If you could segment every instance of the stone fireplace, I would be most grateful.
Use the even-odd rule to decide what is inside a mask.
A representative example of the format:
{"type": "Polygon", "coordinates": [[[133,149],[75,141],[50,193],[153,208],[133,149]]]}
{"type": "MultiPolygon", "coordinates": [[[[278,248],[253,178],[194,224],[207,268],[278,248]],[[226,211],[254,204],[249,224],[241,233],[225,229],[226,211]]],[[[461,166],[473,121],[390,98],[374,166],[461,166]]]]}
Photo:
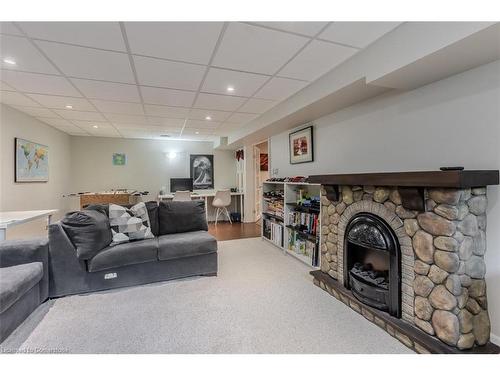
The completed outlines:
{"type": "Polygon", "coordinates": [[[353,175],[310,176],[310,182],[322,182],[321,272],[315,274],[315,283],[364,315],[365,307],[388,315],[387,322],[401,323],[399,333],[408,340],[399,339],[418,351],[426,352],[425,346],[412,340],[412,331],[417,336],[430,338],[430,344],[437,339],[454,349],[465,350],[493,344],[489,343],[490,327],[486,292],[484,255],[486,250],[486,212],[487,206],[486,185],[498,184],[498,171],[491,171],[490,177],[484,177],[486,171],[448,171],[444,172],[419,172],[353,175]],[[334,285],[340,285],[333,294],[334,285]],[[458,179],[451,181],[451,174],[458,179]],[[405,325],[413,328],[405,331],[405,325]],[[470,175],[480,172],[484,175],[470,175]],[[330,284],[328,280],[337,281],[330,284]]]}

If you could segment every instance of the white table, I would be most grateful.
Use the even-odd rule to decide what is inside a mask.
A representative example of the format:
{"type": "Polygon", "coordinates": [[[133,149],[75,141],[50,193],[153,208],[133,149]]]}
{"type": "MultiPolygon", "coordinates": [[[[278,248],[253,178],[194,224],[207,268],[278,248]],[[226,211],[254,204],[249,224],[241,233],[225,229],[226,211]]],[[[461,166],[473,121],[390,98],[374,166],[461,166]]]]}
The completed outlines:
{"type": "MultiPolygon", "coordinates": [[[[205,203],[205,210],[207,222],[208,222],[208,198],[215,196],[216,191],[209,190],[209,191],[192,192],[191,197],[193,199],[204,199],[205,203]]],[[[240,202],[241,218],[242,223],[243,221],[243,212],[244,214],[243,204],[244,192],[231,192],[231,196],[239,197],[240,202]]],[[[174,194],[170,193],[171,194],[158,195],[158,201],[169,200],[173,199],[174,194]]]]}
{"type": "Polygon", "coordinates": [[[6,240],[6,230],[11,227],[46,217],[48,226],[50,224],[52,215],[59,210],[53,209],[48,210],[21,211],[14,211],[0,212],[0,241],[6,240]]]}

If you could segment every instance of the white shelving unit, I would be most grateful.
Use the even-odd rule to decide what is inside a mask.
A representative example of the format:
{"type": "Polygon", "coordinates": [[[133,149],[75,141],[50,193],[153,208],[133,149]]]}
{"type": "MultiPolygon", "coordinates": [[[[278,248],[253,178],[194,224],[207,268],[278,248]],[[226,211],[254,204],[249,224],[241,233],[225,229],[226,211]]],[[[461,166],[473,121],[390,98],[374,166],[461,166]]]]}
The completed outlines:
{"type": "Polygon", "coordinates": [[[321,207],[308,207],[297,203],[301,196],[320,197],[320,184],[267,181],[263,183],[262,210],[262,238],[268,241],[282,250],[286,254],[294,257],[313,268],[318,268],[320,264],[321,222],[321,207]],[[307,225],[299,227],[293,225],[298,223],[309,224],[308,228],[316,230],[307,232],[307,225]],[[280,231],[282,234],[280,239],[275,233],[280,231]]]}

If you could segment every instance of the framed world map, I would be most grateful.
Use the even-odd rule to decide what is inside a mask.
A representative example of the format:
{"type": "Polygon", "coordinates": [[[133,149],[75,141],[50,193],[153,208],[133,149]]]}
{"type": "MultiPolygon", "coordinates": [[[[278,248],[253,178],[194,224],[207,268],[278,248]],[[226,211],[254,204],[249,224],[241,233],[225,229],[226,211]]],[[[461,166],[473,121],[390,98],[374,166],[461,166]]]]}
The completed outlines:
{"type": "Polygon", "coordinates": [[[19,138],[15,138],[15,182],[47,182],[49,175],[49,166],[48,162],[49,152],[49,147],[41,144],[19,138]]]}

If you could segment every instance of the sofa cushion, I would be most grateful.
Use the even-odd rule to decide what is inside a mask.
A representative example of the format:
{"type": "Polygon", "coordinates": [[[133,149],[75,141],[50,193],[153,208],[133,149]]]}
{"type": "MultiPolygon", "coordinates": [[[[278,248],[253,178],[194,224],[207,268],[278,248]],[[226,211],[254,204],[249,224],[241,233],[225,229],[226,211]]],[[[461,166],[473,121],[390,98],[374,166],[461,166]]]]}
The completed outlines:
{"type": "Polygon", "coordinates": [[[114,245],[131,241],[149,239],[154,237],[152,233],[147,209],[144,203],[140,202],[129,209],[119,205],[111,204],[109,206],[109,218],[111,230],[113,238],[111,245],[114,245]]]}
{"type": "Polygon", "coordinates": [[[184,232],[197,231],[201,230],[205,232],[208,228],[205,213],[205,202],[202,200],[196,200],[194,201],[174,201],[160,202],[159,207],[159,231],[160,235],[184,232]]]}
{"type": "Polygon", "coordinates": [[[94,210],[84,210],[69,213],[61,220],[61,224],[77,251],[78,258],[82,260],[90,259],[102,249],[109,245],[112,240],[108,217],[101,212],[94,210]]]}
{"type": "Polygon", "coordinates": [[[158,260],[166,260],[193,256],[217,252],[217,240],[206,231],[193,231],[195,232],[190,232],[171,234],[158,237],[159,246],[158,255],[158,260]]]}
{"type": "Polygon", "coordinates": [[[13,266],[0,268],[0,313],[4,312],[39,282],[43,276],[43,264],[40,262],[34,262],[13,266]]]}
{"type": "Polygon", "coordinates": [[[157,261],[158,243],[157,238],[131,242],[130,242],[108,247],[104,249],[91,259],[87,261],[89,272],[93,272],[135,264],[157,261]]]}
{"type": "MultiPolygon", "coordinates": [[[[150,222],[150,227],[152,232],[154,236],[158,236],[159,234],[158,208],[158,203],[155,201],[149,201],[145,203],[147,209],[150,222]]],[[[96,210],[104,213],[109,218],[109,204],[92,204],[85,207],[86,210],[96,210]]],[[[121,205],[126,208],[130,208],[134,205],[121,205]]]]}
{"type": "Polygon", "coordinates": [[[158,203],[155,201],[149,201],[145,203],[147,209],[150,222],[151,233],[152,232],[154,236],[159,236],[159,224],[158,211],[159,211],[158,207],[158,203]]]}

